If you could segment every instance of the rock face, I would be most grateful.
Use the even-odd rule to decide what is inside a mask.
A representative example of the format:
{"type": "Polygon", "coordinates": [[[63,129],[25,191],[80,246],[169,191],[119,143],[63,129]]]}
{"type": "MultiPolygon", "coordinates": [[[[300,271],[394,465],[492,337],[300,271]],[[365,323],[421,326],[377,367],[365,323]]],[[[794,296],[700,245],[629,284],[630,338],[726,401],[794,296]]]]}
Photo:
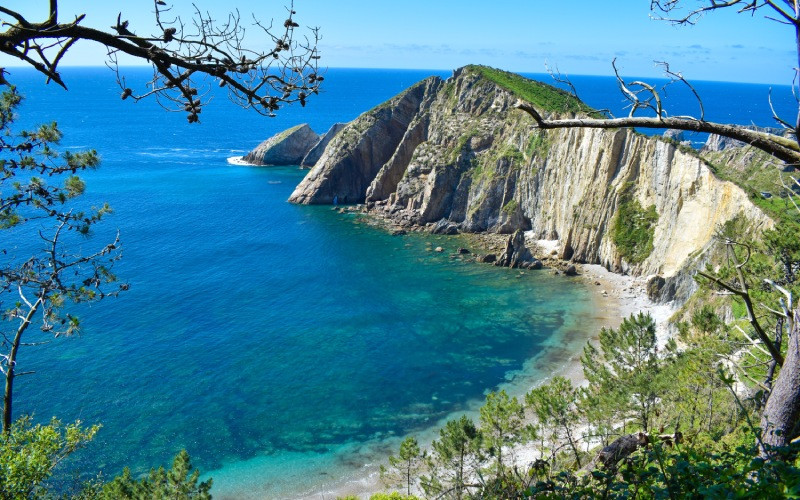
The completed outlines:
{"type": "MultiPolygon", "coordinates": [[[[351,123],[332,140],[317,163],[289,200],[298,203],[330,203],[336,195],[348,202],[366,201],[368,208],[387,217],[400,226],[456,227],[460,232],[492,232],[510,234],[518,230],[531,230],[535,239],[558,240],[558,257],[579,262],[600,264],[613,271],[639,275],[659,275],[665,279],[664,292],[673,296],[688,296],[694,286],[688,271],[696,268],[711,245],[715,228],[741,213],[754,227],[770,226],[772,221],[750,202],[743,189],[715,177],[701,157],[660,138],[646,137],[629,130],[567,129],[540,131],[530,116],[512,106],[521,97],[489,77],[480,66],[459,69],[446,82],[430,77],[351,123]],[[652,250],[643,259],[632,262],[623,257],[612,236],[619,208],[624,199],[637,201],[645,210],[652,206],[658,218],[652,225],[652,250]]],[[[576,116],[537,105],[545,116],[576,116]]]]}
{"type": "Polygon", "coordinates": [[[320,140],[320,136],[311,129],[308,124],[301,124],[275,135],[260,144],[243,158],[245,162],[256,165],[273,165],[277,166],[288,165],[300,165],[303,159],[320,140]]]}
{"type": "Polygon", "coordinates": [[[538,269],[542,267],[541,262],[534,258],[530,251],[525,244],[525,237],[522,230],[518,230],[507,240],[506,247],[501,255],[494,263],[496,266],[500,266],[514,268],[533,268],[538,269]]]}
{"type": "Polygon", "coordinates": [[[421,114],[426,113],[426,109],[442,84],[442,80],[437,77],[431,77],[417,84],[389,101],[366,113],[350,123],[333,138],[316,164],[290,197],[289,201],[304,204],[330,204],[336,196],[340,203],[358,203],[365,201],[367,189],[383,165],[391,159],[403,140],[411,122],[421,114]]]}
{"type": "Polygon", "coordinates": [[[300,166],[305,167],[313,167],[320,158],[328,144],[346,125],[345,123],[336,123],[323,135],[322,135],[315,145],[308,151],[300,162],[300,166]]]}
{"type": "MultiPolygon", "coordinates": [[[[748,145],[743,142],[733,139],[710,133],[702,149],[703,152],[717,152],[727,150],[733,148],[740,148],[748,145]]],[[[761,132],[782,136],[793,139],[794,135],[789,131],[783,129],[770,127],[762,127],[750,126],[749,129],[761,132]]]]}

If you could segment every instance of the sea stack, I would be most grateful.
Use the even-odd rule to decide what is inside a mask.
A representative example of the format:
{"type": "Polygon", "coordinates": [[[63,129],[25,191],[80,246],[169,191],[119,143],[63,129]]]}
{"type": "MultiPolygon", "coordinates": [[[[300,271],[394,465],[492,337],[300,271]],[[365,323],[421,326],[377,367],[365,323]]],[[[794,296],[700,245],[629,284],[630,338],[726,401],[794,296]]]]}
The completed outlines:
{"type": "Polygon", "coordinates": [[[284,131],[271,137],[260,144],[253,150],[242,158],[244,162],[254,165],[271,165],[275,166],[300,165],[303,159],[316,144],[320,141],[321,137],[312,130],[308,124],[301,124],[284,131]]]}

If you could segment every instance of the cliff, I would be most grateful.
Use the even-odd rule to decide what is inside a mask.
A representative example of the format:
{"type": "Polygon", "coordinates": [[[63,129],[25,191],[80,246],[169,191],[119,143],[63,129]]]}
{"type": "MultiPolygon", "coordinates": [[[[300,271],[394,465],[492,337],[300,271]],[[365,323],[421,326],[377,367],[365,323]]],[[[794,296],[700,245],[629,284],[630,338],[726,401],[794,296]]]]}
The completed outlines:
{"type": "Polygon", "coordinates": [[[300,165],[304,158],[309,152],[322,139],[306,124],[301,124],[273,136],[261,143],[252,151],[243,157],[243,161],[255,165],[273,165],[277,166],[294,165],[300,165]]]}
{"type": "Polygon", "coordinates": [[[685,270],[694,266],[711,244],[714,229],[741,213],[757,228],[772,224],[737,185],[715,178],[705,161],[696,153],[659,138],[646,137],[628,129],[608,130],[586,129],[538,130],[530,116],[512,107],[519,97],[533,103],[544,115],[572,116],[592,110],[557,89],[510,74],[476,65],[459,69],[446,81],[431,77],[355,120],[331,141],[319,161],[289,199],[298,203],[330,203],[334,196],[352,203],[366,202],[368,208],[404,226],[428,226],[445,219],[465,232],[511,233],[518,229],[528,230],[537,239],[558,240],[559,256],[579,262],[598,263],[613,271],[641,275],[659,275],[667,279],[666,298],[688,294],[693,286],[685,270]]]}
{"type": "Polygon", "coordinates": [[[313,167],[321,157],[329,142],[347,125],[343,123],[335,123],[326,133],[322,135],[315,145],[307,152],[300,163],[300,166],[305,167],[313,167]]]}

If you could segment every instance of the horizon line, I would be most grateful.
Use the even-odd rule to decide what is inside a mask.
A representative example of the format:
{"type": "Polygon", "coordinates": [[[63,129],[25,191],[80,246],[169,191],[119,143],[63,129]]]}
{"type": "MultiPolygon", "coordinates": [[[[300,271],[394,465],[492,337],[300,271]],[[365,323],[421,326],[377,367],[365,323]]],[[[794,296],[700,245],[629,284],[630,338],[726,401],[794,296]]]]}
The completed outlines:
{"type": "MultiPolygon", "coordinates": [[[[324,70],[398,71],[437,72],[453,72],[461,68],[471,65],[493,67],[500,70],[521,75],[549,75],[549,73],[541,72],[515,71],[482,64],[468,64],[454,69],[436,68],[403,68],[381,67],[333,66],[324,68],[324,70]]],[[[786,87],[792,88],[792,84],[757,81],[742,81],[699,79],[686,79],[690,82],[729,83],[745,85],[756,85],[786,87]]],[[[102,68],[110,70],[105,64],[68,64],[61,67],[65,69],[97,69],[102,68]]],[[[564,76],[614,78],[612,74],[572,73],[564,76]]],[[[1,69],[21,69],[33,72],[39,71],[27,64],[4,65],[1,69]]],[[[670,79],[663,76],[628,75],[624,78],[645,78],[667,81],[670,79]]],[[[152,67],[146,64],[131,64],[127,65],[120,65],[119,68],[142,69],[152,67]]]]}

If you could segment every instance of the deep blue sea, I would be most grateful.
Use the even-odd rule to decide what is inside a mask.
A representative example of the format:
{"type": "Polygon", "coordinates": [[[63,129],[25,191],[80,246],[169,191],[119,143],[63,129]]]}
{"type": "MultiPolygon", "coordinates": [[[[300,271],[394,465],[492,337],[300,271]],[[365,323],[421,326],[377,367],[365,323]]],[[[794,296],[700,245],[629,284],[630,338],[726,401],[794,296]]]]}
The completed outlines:
{"type": "MultiPolygon", "coordinates": [[[[129,292],[81,311],[83,335],[21,350],[18,369],[37,373],[17,379],[15,412],[104,425],[93,444],[66,464],[89,476],[102,470],[108,478],[130,465],[135,475],[167,462],[184,447],[197,467],[216,480],[213,492],[220,497],[282,497],[326,491],[342,481],[370,472],[407,433],[425,434],[445,418],[477,409],[486,392],[502,386],[518,394],[566,362],[594,331],[597,312],[590,291],[580,282],[544,273],[520,273],[451,259],[448,254],[464,243],[458,239],[415,234],[395,238],[355,217],[323,207],[292,206],[285,201],[306,172],[297,168],[259,168],[231,166],[226,159],[240,156],[274,133],[306,121],[319,133],[337,121],[347,121],[430,74],[450,75],[440,71],[330,69],[322,92],[305,107],[287,107],[273,120],[235,107],[220,95],[204,109],[199,125],[188,125],[183,113],[167,113],[153,101],[122,102],[112,73],[104,68],[65,68],[66,92],[27,70],[13,69],[10,78],[26,96],[16,129],[56,120],[64,134],[62,150],[95,148],[103,159],[101,168],[87,174],[86,206],[108,202],[114,211],[82,245],[86,250],[101,245],[119,229],[125,253],[115,272],[132,286],[129,292]],[[429,250],[441,244],[447,251],[441,254],[429,250]]],[[[709,118],[771,126],[765,86],[700,82],[709,118]]],[[[582,98],[595,107],[620,107],[615,81],[605,77],[575,77],[582,98]]],[[[777,89],[781,109],[791,111],[791,96],[787,87],[777,89]]],[[[130,82],[145,80],[148,70],[134,67],[125,71],[130,82]]],[[[24,247],[26,243],[3,239],[3,247],[24,247]]]]}

